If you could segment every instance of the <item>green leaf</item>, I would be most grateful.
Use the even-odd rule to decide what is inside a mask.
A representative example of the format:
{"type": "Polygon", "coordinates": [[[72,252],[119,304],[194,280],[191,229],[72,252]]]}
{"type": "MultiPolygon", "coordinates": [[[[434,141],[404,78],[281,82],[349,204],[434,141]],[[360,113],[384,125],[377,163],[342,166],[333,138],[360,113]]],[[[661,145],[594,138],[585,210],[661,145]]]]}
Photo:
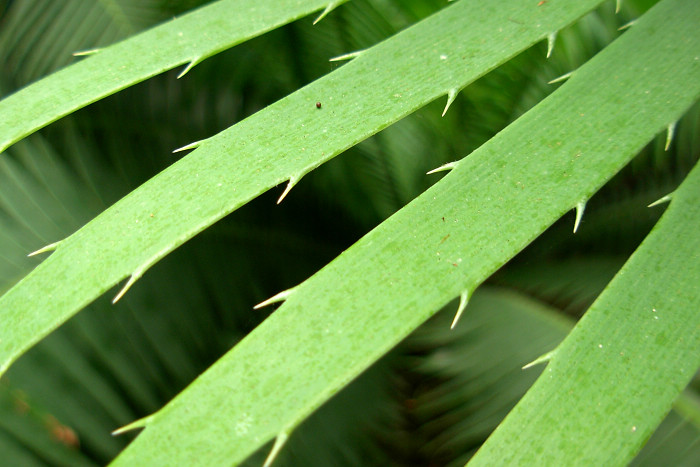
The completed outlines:
{"type": "MultiPolygon", "coordinates": [[[[508,289],[483,286],[478,289],[469,305],[468,317],[454,330],[449,329],[453,309],[445,309],[414,332],[399,347],[404,362],[397,373],[419,383],[409,390],[410,405],[407,409],[410,433],[387,434],[401,453],[401,447],[411,443],[408,451],[423,455],[420,465],[464,465],[535,381],[543,367],[521,369],[525,365],[558,345],[576,324],[558,310],[508,289]]],[[[674,409],[659,427],[650,442],[635,459],[635,465],[680,465],[683,458],[690,459],[700,448],[689,448],[700,433],[696,392],[688,389],[679,396],[674,409]]],[[[400,400],[402,408],[406,405],[404,400],[400,400]]],[[[541,463],[548,463],[544,455],[541,463]]],[[[325,410],[325,405],[314,417],[325,410]]]]}
{"type": "Polygon", "coordinates": [[[700,447],[697,442],[700,437],[700,405],[697,391],[687,389],[676,400],[673,411],[668,415],[642,450],[630,465],[639,466],[656,466],[660,465],[689,466],[695,465],[700,457],[700,447]]]}
{"type": "MultiPolygon", "coordinates": [[[[700,286],[697,279],[700,275],[700,238],[696,233],[700,226],[700,165],[696,167],[674,194],[672,202],[659,223],[562,344],[557,347],[544,373],[472,460],[473,465],[504,465],[538,463],[548,465],[570,465],[577,462],[589,465],[624,465],[630,461],[651,435],[700,366],[700,286]]],[[[674,3],[666,1],[661,7],[674,3]]]]}
{"type": "Polygon", "coordinates": [[[375,133],[435,98],[461,88],[522,50],[574,20],[597,4],[597,0],[582,1],[572,5],[537,8],[517,0],[510,0],[496,6],[489,3],[459,2],[369,50],[345,66],[214,137],[196,144],[199,148],[131,193],[77,232],[47,249],[57,248],[53,254],[0,299],[3,318],[9,325],[0,331],[0,374],[27,348],[123,278],[130,276],[123,293],[150,267],[188,239],[266,190],[285,180],[290,180],[289,188],[305,174],[344,150],[375,133]],[[472,27],[464,28],[464,18],[470,18],[472,27]]]}
{"type": "MultiPolygon", "coordinates": [[[[700,4],[691,0],[665,0],[652,9],[628,32],[576,72],[564,86],[453,168],[450,174],[301,285],[284,293],[285,302],[276,312],[160,411],[133,425],[147,427],[117,459],[116,464],[179,462],[237,463],[274,436],[283,441],[292,429],[328,398],[455,296],[466,295],[560,216],[588,198],[660,131],[677,119],[700,96],[700,38],[694,32],[700,18],[700,4]]],[[[628,353],[625,361],[617,358],[615,343],[606,337],[601,354],[638,369],[647,363],[628,353]]],[[[663,357],[674,358],[666,371],[674,371],[685,354],[676,352],[670,331],[655,346],[668,345],[663,357]]],[[[655,416],[645,420],[615,420],[639,431],[624,434],[638,437],[661,419],[655,416]]],[[[663,398],[674,396],[683,388],[677,379],[663,388],[663,398]]],[[[639,308],[638,318],[655,327],[650,307],[639,308]]],[[[692,348],[697,356],[697,338],[677,343],[681,350],[692,348]]],[[[697,271],[691,270],[684,285],[697,288],[697,271]]],[[[607,455],[613,457],[619,446],[611,441],[600,445],[608,448],[607,455]]],[[[584,390],[596,391],[597,380],[585,380],[584,390]]],[[[683,378],[689,378],[694,362],[685,362],[683,378]]],[[[673,292],[669,300],[691,300],[673,292]]],[[[693,256],[694,241],[684,255],[693,256]]],[[[636,405],[628,390],[626,402],[636,405]]],[[[643,336],[635,334],[641,345],[647,342],[643,336]]],[[[643,382],[650,398],[656,395],[643,382]]],[[[573,431],[560,436],[576,436],[573,431]]]]}
{"type": "Polygon", "coordinates": [[[27,84],[75,60],[73,53],[83,50],[107,46],[156,23],[167,19],[168,15],[160,8],[161,0],[115,0],[88,2],[80,0],[64,0],[60,2],[49,0],[34,0],[30,2],[14,2],[8,13],[3,15],[0,31],[0,62],[14,72],[2,76],[3,82],[9,77],[13,88],[27,84]]]}
{"type": "Polygon", "coordinates": [[[22,138],[72,112],[113,93],[180,65],[188,64],[180,76],[205,59],[231,47],[329,5],[337,6],[347,0],[307,0],[303,2],[284,0],[251,2],[246,0],[221,0],[212,4],[126,40],[99,50],[87,59],[60,71],[0,101],[0,153],[22,138]]]}
{"type": "Polygon", "coordinates": [[[455,309],[448,307],[415,331],[399,348],[410,356],[399,374],[408,373],[416,380],[422,382],[411,395],[414,407],[410,412],[419,439],[425,440],[414,449],[427,454],[423,465],[457,465],[466,461],[485,440],[536,379],[537,371],[523,371],[522,366],[560,343],[574,324],[554,309],[521,294],[502,288],[484,286],[479,288],[470,301],[467,314],[455,329],[449,329],[455,309]]]}

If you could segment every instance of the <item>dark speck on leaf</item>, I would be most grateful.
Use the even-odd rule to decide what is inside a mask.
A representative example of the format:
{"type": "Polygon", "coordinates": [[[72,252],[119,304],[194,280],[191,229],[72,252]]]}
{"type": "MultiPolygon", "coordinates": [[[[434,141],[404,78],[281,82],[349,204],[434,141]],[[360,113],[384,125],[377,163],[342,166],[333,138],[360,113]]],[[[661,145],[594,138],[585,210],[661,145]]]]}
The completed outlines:
{"type": "Polygon", "coordinates": [[[316,104],[315,104],[317,109],[320,109],[322,106],[321,102],[316,102],[316,104]]]}

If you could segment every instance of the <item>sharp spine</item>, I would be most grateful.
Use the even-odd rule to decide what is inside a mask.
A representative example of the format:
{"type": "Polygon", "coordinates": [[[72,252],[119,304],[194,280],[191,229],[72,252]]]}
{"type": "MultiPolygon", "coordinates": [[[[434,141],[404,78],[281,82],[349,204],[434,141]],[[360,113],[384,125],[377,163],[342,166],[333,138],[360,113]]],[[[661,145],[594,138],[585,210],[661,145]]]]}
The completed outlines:
{"type": "Polygon", "coordinates": [[[577,203],[575,208],[576,210],[576,217],[574,225],[573,231],[574,235],[577,231],[580,225],[581,220],[585,210],[586,204],[587,203],[583,201],[578,203],[577,203]]]}
{"type": "Polygon", "coordinates": [[[575,71],[571,71],[554,79],[548,82],[548,84],[553,84],[566,80],[572,76],[574,72],[575,71]]]}
{"type": "Polygon", "coordinates": [[[541,363],[545,363],[551,361],[551,360],[554,356],[556,352],[556,349],[553,350],[542,355],[531,362],[527,364],[522,367],[522,370],[525,370],[541,363]]]}
{"type": "Polygon", "coordinates": [[[547,53],[546,58],[550,58],[552,54],[556,40],[557,32],[552,32],[554,33],[550,33],[547,37],[547,53]]]}
{"type": "Polygon", "coordinates": [[[205,140],[199,140],[186,145],[176,149],[172,151],[172,153],[176,153],[189,150],[198,148],[205,140]]]}
{"type": "Polygon", "coordinates": [[[185,75],[193,68],[198,64],[205,58],[203,57],[197,57],[190,60],[190,61],[182,71],[178,74],[177,79],[181,78],[185,75]]]}
{"type": "Polygon", "coordinates": [[[153,414],[148,416],[134,421],[112,432],[112,436],[117,436],[129,431],[136,429],[145,427],[155,418],[155,414],[153,414]]]}
{"type": "Polygon", "coordinates": [[[426,175],[428,175],[439,172],[452,170],[457,167],[458,162],[454,161],[443,165],[427,172],[426,175]]]}
{"type": "Polygon", "coordinates": [[[287,441],[289,436],[289,432],[284,431],[279,433],[275,440],[274,444],[263,465],[263,467],[270,467],[273,462],[287,441]]]}
{"type": "Polygon", "coordinates": [[[447,102],[441,116],[444,117],[447,111],[451,105],[454,101],[459,91],[458,89],[453,88],[448,91],[447,96],[447,102]]]}
{"type": "Polygon", "coordinates": [[[635,25],[636,21],[637,20],[633,20],[623,25],[618,28],[618,31],[621,31],[629,28],[635,25]]]}
{"type": "Polygon", "coordinates": [[[667,128],[667,135],[666,142],[664,147],[664,151],[668,151],[674,137],[677,122],[672,122],[674,123],[669,124],[667,128]]]}
{"type": "Polygon", "coordinates": [[[460,296],[460,302],[456,313],[451,324],[450,329],[454,329],[462,315],[468,303],[469,297],[469,291],[463,291],[460,296]]]}
{"type": "Polygon", "coordinates": [[[127,282],[112,300],[112,304],[116,304],[124,295],[131,287],[141,276],[141,274],[133,273],[129,278],[127,282]]]}
{"type": "Polygon", "coordinates": [[[256,310],[262,308],[271,304],[280,302],[284,301],[294,292],[296,288],[291,288],[281,292],[266,300],[258,304],[252,308],[256,310]]]}
{"type": "Polygon", "coordinates": [[[299,181],[302,177],[303,176],[292,175],[289,179],[288,183],[285,189],[281,195],[278,199],[276,204],[280,204],[285,198],[291,190],[299,181]]]}
{"type": "Polygon", "coordinates": [[[79,51],[72,53],[72,56],[76,57],[93,55],[98,53],[103,49],[99,48],[95,48],[93,49],[79,51]]]}
{"type": "Polygon", "coordinates": [[[655,201],[647,206],[649,208],[665,203],[672,201],[673,193],[670,193],[655,201]]]}
{"type": "Polygon", "coordinates": [[[334,9],[343,2],[339,1],[331,1],[326,7],[322,13],[314,20],[313,25],[317,24],[320,21],[334,9]]]}
{"type": "Polygon", "coordinates": [[[30,253],[26,256],[31,257],[32,257],[37,255],[43,253],[56,250],[62,241],[58,241],[45,246],[35,251],[30,253]]]}
{"type": "Polygon", "coordinates": [[[172,251],[172,246],[167,246],[156,253],[134,270],[126,283],[112,301],[113,305],[123,297],[123,296],[133,285],[138,279],[140,279],[147,270],[170,252],[172,251]]]}
{"type": "Polygon", "coordinates": [[[334,62],[339,61],[350,60],[359,57],[367,49],[362,49],[364,50],[360,50],[348,53],[329,59],[329,61],[334,62]]]}

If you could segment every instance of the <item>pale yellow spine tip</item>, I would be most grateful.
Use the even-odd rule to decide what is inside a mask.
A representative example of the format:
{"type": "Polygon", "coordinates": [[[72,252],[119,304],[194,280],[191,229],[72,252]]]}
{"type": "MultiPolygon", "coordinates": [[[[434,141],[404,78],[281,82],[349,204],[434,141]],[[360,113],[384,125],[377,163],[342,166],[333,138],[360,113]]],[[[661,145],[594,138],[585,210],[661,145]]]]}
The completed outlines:
{"type": "Polygon", "coordinates": [[[124,295],[138,279],[140,276],[135,275],[137,274],[132,274],[129,278],[127,282],[113,299],[111,304],[116,304],[124,295]]]}
{"type": "Polygon", "coordinates": [[[139,419],[120,428],[115,430],[110,434],[113,436],[117,436],[129,431],[140,428],[146,427],[154,418],[156,414],[152,414],[152,415],[139,419]]]}
{"type": "Polygon", "coordinates": [[[281,302],[287,299],[293,292],[296,288],[293,288],[280,292],[272,297],[252,307],[256,310],[262,308],[271,304],[281,302]]]}
{"type": "Polygon", "coordinates": [[[621,31],[629,28],[633,26],[636,22],[636,20],[633,20],[625,24],[618,28],[618,31],[621,31]]]}
{"type": "Polygon", "coordinates": [[[320,15],[314,20],[313,25],[315,25],[319,22],[327,15],[336,7],[342,2],[339,1],[331,1],[326,7],[320,15]]]}
{"type": "Polygon", "coordinates": [[[358,50],[360,51],[355,51],[331,58],[331,59],[328,60],[332,62],[350,60],[358,57],[366,50],[358,50]]]}
{"type": "Polygon", "coordinates": [[[539,364],[549,362],[554,356],[556,352],[556,348],[555,350],[550,351],[539,357],[533,361],[527,364],[522,367],[522,370],[525,370],[539,364]]]}
{"type": "Polygon", "coordinates": [[[575,71],[571,71],[554,79],[549,81],[548,84],[553,84],[566,80],[572,76],[574,72],[575,71]]]}
{"type": "Polygon", "coordinates": [[[647,206],[649,208],[665,203],[670,202],[672,199],[673,193],[670,193],[655,201],[647,206]]]}
{"type": "Polygon", "coordinates": [[[285,188],[283,192],[278,199],[276,204],[280,204],[286,197],[294,186],[296,185],[297,181],[296,179],[292,178],[290,178],[286,187],[285,188]]]}
{"type": "Polygon", "coordinates": [[[669,124],[667,128],[667,136],[664,148],[665,151],[668,151],[673,140],[675,133],[676,126],[676,122],[669,124]]]}
{"type": "Polygon", "coordinates": [[[190,60],[190,61],[182,71],[178,74],[177,79],[179,79],[186,75],[191,69],[202,61],[204,57],[196,57],[190,60]]]}
{"type": "Polygon", "coordinates": [[[28,257],[32,257],[43,253],[56,250],[59,245],[62,242],[58,241],[60,242],[55,242],[45,246],[33,252],[32,252],[27,255],[28,257]]]}
{"type": "Polygon", "coordinates": [[[263,465],[263,467],[270,467],[273,462],[276,458],[279,453],[286,442],[288,440],[289,434],[288,432],[280,432],[276,438],[274,444],[263,465]]]}
{"type": "Polygon", "coordinates": [[[98,53],[102,50],[99,48],[95,48],[93,49],[85,50],[81,51],[77,51],[71,54],[75,57],[88,56],[93,55],[98,53]]]}
{"type": "Polygon", "coordinates": [[[459,91],[460,90],[452,88],[448,92],[446,105],[441,115],[443,117],[445,116],[449,108],[454,101],[459,91]]]}
{"type": "Polygon", "coordinates": [[[468,303],[469,295],[469,291],[463,291],[460,296],[460,302],[456,313],[451,324],[450,329],[454,329],[461,317],[468,303]]]}
{"type": "Polygon", "coordinates": [[[202,143],[205,140],[199,140],[176,149],[172,151],[172,153],[176,153],[189,150],[198,148],[202,143]]]}
{"type": "Polygon", "coordinates": [[[457,167],[457,162],[455,161],[456,162],[451,162],[431,170],[426,173],[426,175],[434,174],[435,173],[444,171],[448,171],[452,170],[457,167]]]}
{"type": "Polygon", "coordinates": [[[557,34],[557,32],[553,32],[548,35],[547,40],[547,53],[546,58],[550,58],[553,52],[557,34]]]}
{"type": "Polygon", "coordinates": [[[576,212],[576,217],[573,230],[574,235],[577,231],[579,227],[585,210],[586,204],[587,203],[582,201],[582,202],[577,203],[576,208],[575,206],[576,212]]]}

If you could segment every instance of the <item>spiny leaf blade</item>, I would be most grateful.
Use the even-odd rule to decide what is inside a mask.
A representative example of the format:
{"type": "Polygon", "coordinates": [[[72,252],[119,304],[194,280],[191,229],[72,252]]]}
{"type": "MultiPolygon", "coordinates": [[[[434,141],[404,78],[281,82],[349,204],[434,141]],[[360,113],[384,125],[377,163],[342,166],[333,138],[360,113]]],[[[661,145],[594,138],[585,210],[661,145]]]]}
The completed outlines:
{"type": "Polygon", "coordinates": [[[156,176],[59,244],[54,253],[0,299],[0,308],[8,325],[0,331],[0,374],[31,345],[122,279],[132,275],[137,278],[171,251],[207,227],[271,187],[291,178],[297,180],[312,169],[450,90],[463,87],[522,50],[576,19],[598,4],[600,0],[589,0],[545,9],[523,4],[520,0],[509,0],[496,6],[490,3],[459,2],[367,51],[350,63],[223,132],[202,142],[196,150],[156,176]],[[472,27],[464,28],[465,17],[473,22],[472,27]],[[518,22],[507,21],[511,17],[521,18],[518,22]]]}
{"type": "Polygon", "coordinates": [[[91,56],[17,92],[0,101],[0,153],[22,138],[76,110],[125,88],[180,65],[188,64],[193,65],[210,56],[327,6],[330,0],[308,0],[303,2],[284,0],[250,2],[246,0],[221,0],[212,4],[126,40],[100,50],[91,56]]]}
{"type": "MultiPolygon", "coordinates": [[[[671,121],[676,120],[700,95],[700,67],[696,64],[700,40],[694,34],[700,9],[692,0],[666,0],[650,11],[630,31],[581,68],[560,89],[467,158],[436,185],[378,227],[314,276],[294,289],[282,307],[152,418],[140,436],[116,459],[116,465],[129,465],[137,460],[151,463],[200,461],[237,463],[280,432],[288,432],[334,393],[454,297],[477,286],[565,212],[590,196],[671,121]],[[625,125],[641,113],[647,117],[625,125]]],[[[682,389],[674,384],[669,393],[682,389]]]]}
{"type": "Polygon", "coordinates": [[[537,463],[549,465],[570,465],[577,462],[589,465],[624,465],[630,461],[651,435],[700,366],[700,287],[697,280],[700,275],[700,237],[696,234],[700,226],[700,165],[696,167],[676,192],[668,209],[655,228],[588,311],[572,332],[557,349],[545,372],[472,460],[471,465],[507,465],[537,463]]]}

